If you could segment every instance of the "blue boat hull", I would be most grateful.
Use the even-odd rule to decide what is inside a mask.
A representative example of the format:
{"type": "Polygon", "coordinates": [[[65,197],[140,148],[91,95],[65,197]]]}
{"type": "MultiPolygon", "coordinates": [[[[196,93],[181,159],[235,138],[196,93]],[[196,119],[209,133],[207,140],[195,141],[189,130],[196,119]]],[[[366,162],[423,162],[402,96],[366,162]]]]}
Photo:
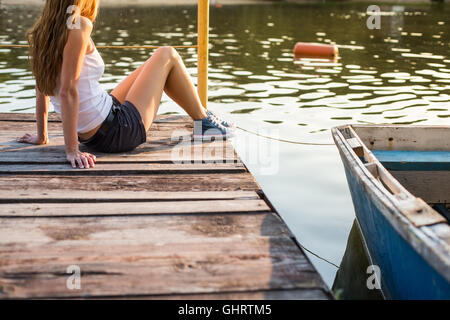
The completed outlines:
{"type": "Polygon", "coordinates": [[[394,228],[366,192],[360,181],[349,168],[343,156],[345,171],[357,217],[372,263],[379,266],[381,273],[381,285],[384,296],[389,299],[450,299],[450,283],[443,277],[419,254],[413,248],[394,228]]]}

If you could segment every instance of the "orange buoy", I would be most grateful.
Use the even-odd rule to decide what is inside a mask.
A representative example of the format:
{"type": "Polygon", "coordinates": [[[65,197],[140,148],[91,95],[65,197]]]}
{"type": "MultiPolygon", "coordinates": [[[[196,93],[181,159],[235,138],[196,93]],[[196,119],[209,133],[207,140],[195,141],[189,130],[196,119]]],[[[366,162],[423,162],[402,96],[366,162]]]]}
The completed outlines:
{"type": "Polygon", "coordinates": [[[294,53],[296,57],[320,58],[327,58],[331,59],[338,56],[338,49],[336,45],[332,45],[312,43],[307,43],[297,42],[294,48],[294,53]]]}

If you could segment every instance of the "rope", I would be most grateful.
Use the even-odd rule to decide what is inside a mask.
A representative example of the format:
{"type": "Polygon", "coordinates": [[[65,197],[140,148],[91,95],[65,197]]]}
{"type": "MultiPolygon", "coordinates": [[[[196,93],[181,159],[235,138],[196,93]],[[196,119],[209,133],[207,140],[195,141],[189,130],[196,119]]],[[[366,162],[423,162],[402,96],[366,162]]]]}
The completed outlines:
{"type": "MultiPolygon", "coordinates": [[[[307,145],[311,145],[326,146],[333,145],[335,144],[317,143],[303,142],[280,139],[262,135],[255,132],[253,132],[238,126],[237,128],[241,130],[261,137],[273,140],[275,140],[288,143],[297,144],[307,145]]],[[[299,242],[297,241],[298,245],[303,249],[321,260],[339,269],[340,267],[327,259],[322,257],[305,247],[299,242]]]]}
{"type": "MultiPolygon", "coordinates": [[[[304,145],[327,146],[333,145],[335,144],[323,143],[302,142],[276,138],[259,134],[259,133],[248,130],[241,127],[236,127],[241,130],[255,135],[261,137],[268,139],[275,140],[282,142],[294,144],[304,145]]],[[[98,45],[97,48],[102,49],[155,49],[161,46],[141,45],[130,45],[132,46],[118,45],[114,46],[108,45],[98,45]]],[[[306,251],[323,261],[339,269],[339,266],[328,260],[322,257],[308,249],[298,242],[299,246],[306,251]]],[[[15,44],[17,45],[7,44],[0,44],[0,48],[28,48],[28,45],[23,45],[15,44]]],[[[198,48],[198,45],[181,45],[177,46],[171,46],[177,48],[198,48]]]]}
{"type": "MultiPolygon", "coordinates": [[[[122,45],[115,45],[117,46],[109,45],[98,45],[97,48],[104,49],[155,49],[160,47],[161,46],[145,45],[128,45],[130,46],[122,45]]],[[[0,48],[28,48],[29,46],[30,45],[9,44],[0,44],[0,48]]],[[[175,48],[196,48],[199,46],[195,45],[178,45],[174,46],[171,47],[175,48]]]]}
{"type": "Polygon", "coordinates": [[[303,249],[316,257],[333,266],[337,268],[337,269],[341,268],[339,266],[328,260],[322,257],[308,249],[298,242],[298,243],[302,249],[303,249]]]}
{"type": "Polygon", "coordinates": [[[248,130],[238,126],[237,128],[243,131],[262,137],[267,139],[276,140],[282,142],[294,144],[306,145],[325,146],[331,146],[335,144],[325,143],[321,143],[305,142],[289,140],[276,138],[259,134],[259,133],[248,130]]]}
{"type": "MultiPolygon", "coordinates": [[[[268,139],[275,140],[282,142],[294,144],[304,145],[327,146],[333,145],[334,144],[322,143],[302,142],[283,139],[274,138],[269,136],[262,135],[258,133],[239,127],[239,129],[252,134],[268,139]]],[[[122,45],[98,45],[97,48],[102,49],[155,49],[161,46],[143,45],[128,45],[130,46],[122,45]]],[[[28,48],[30,45],[10,44],[0,44],[0,48],[28,48]]],[[[176,46],[171,46],[174,48],[198,48],[198,45],[178,45],[176,46]]]]}

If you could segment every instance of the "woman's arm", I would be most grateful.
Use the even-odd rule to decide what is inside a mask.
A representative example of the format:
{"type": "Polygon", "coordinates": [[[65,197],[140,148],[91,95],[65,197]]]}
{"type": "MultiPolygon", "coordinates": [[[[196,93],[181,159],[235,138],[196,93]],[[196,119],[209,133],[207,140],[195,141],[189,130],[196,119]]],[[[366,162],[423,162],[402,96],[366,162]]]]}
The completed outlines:
{"type": "Polygon", "coordinates": [[[33,144],[42,145],[48,143],[48,129],[47,124],[49,104],[49,97],[42,94],[36,86],[36,111],[35,111],[37,130],[37,134],[34,135],[27,133],[23,136],[17,139],[18,142],[28,143],[33,144]]]}
{"type": "Polygon", "coordinates": [[[81,28],[69,30],[68,39],[64,49],[61,76],[61,85],[59,93],[61,101],[61,112],[67,160],[71,163],[74,168],[77,164],[81,168],[88,168],[94,166],[95,156],[88,153],[79,152],[77,129],[79,101],[78,98],[78,82],[85,54],[89,41],[92,28],[92,22],[88,19],[81,16],[81,28]]]}
{"type": "Polygon", "coordinates": [[[48,144],[48,124],[47,126],[48,121],[49,97],[41,93],[36,86],[36,112],[35,110],[37,129],[37,141],[41,144],[48,144]]]}

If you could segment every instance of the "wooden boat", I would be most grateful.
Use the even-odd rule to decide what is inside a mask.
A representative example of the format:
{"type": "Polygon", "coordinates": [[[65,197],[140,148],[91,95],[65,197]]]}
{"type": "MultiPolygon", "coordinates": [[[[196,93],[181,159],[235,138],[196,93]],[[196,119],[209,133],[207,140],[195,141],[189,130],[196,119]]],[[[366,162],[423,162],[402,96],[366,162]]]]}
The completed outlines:
{"type": "Polygon", "coordinates": [[[450,192],[450,126],[346,125],[332,129],[332,135],[341,155],[358,222],[363,234],[366,249],[372,264],[379,267],[381,289],[386,299],[450,299],[450,228],[449,224],[450,192]]]}

